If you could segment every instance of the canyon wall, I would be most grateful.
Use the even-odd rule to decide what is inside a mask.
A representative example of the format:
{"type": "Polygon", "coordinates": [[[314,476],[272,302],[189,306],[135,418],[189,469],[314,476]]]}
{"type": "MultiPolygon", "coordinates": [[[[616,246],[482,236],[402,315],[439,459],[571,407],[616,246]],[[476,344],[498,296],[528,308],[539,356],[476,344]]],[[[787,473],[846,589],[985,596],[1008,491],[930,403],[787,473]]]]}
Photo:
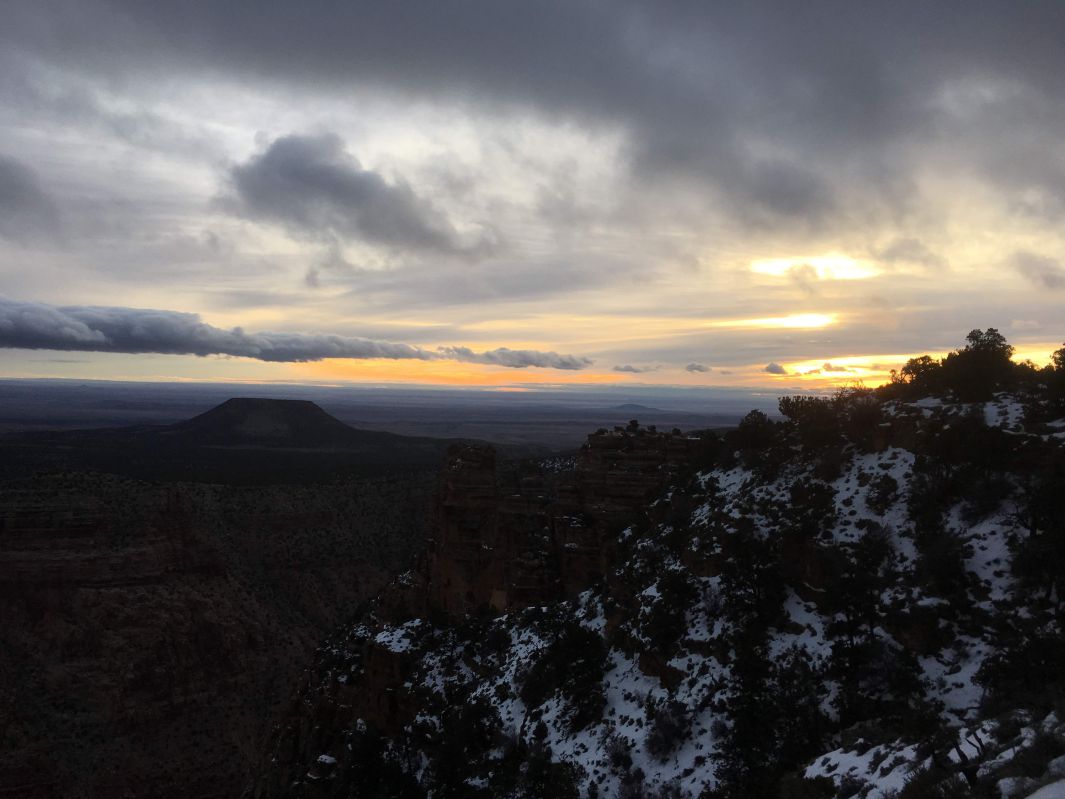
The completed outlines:
{"type": "Polygon", "coordinates": [[[432,488],[432,475],[358,480],[319,486],[230,487],[186,484],[152,484],[92,473],[68,473],[0,484],[0,785],[3,797],[231,797],[240,795],[275,716],[320,639],[408,564],[424,538],[432,488]]]}

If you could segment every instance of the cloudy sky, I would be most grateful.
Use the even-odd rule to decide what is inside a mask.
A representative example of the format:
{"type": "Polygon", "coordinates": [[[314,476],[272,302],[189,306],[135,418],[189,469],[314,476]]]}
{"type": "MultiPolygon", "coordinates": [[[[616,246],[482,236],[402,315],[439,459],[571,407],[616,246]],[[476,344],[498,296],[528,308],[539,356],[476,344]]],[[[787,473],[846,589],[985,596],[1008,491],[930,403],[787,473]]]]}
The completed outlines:
{"type": "Polygon", "coordinates": [[[1061,2],[499,2],[183,2],[7,0],[0,21],[0,376],[405,382],[509,386],[581,383],[812,387],[862,379],[874,384],[909,355],[950,350],[974,327],[998,327],[1024,356],[1043,363],[1065,338],[1065,9],[1061,2]]]}

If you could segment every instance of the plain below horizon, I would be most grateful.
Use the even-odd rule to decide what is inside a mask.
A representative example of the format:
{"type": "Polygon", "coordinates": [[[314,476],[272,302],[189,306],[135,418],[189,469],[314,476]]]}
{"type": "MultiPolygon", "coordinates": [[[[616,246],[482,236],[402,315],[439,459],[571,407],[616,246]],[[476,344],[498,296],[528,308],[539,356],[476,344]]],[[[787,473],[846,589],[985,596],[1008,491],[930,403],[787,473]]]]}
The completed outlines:
{"type": "Polygon", "coordinates": [[[634,417],[646,425],[687,430],[734,425],[750,409],[776,410],[777,393],[729,390],[598,389],[510,392],[470,389],[302,385],[296,384],[166,383],[17,379],[4,379],[0,381],[0,433],[9,432],[170,424],[189,419],[239,395],[312,401],[344,423],[360,429],[439,438],[473,438],[503,445],[536,445],[555,450],[576,449],[595,428],[625,424],[634,417]]]}

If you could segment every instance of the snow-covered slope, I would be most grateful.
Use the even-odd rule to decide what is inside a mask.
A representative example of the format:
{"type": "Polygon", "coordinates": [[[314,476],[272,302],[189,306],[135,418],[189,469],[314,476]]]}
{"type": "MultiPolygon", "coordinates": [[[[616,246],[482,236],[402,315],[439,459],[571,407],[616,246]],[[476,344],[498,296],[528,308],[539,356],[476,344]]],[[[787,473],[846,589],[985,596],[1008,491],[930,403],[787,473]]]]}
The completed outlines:
{"type": "Polygon", "coordinates": [[[1061,559],[1062,438],[1056,421],[1025,427],[1024,399],[1002,395],[987,403],[963,405],[937,399],[884,403],[858,393],[777,424],[753,415],[723,441],[715,458],[668,491],[620,536],[616,561],[601,583],[566,601],[481,619],[386,622],[371,615],[329,644],[304,701],[316,730],[281,737],[282,746],[302,748],[285,781],[291,795],[740,797],[1055,796],[1065,760],[1061,670],[1063,599],[1055,571],[1061,559]],[[359,685],[367,670],[367,643],[394,655],[403,672],[396,700],[410,709],[402,725],[382,733],[361,719],[322,722],[322,708],[338,705],[337,685],[359,685]],[[305,765],[322,756],[328,767],[305,765]]]}

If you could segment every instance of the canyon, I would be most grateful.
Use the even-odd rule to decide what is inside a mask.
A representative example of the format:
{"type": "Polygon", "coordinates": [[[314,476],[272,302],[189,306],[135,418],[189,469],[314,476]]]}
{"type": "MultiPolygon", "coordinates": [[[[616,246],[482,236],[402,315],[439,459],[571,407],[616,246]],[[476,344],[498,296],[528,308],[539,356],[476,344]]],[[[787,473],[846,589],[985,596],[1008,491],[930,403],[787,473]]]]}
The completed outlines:
{"type": "Polygon", "coordinates": [[[26,456],[26,438],[0,443],[6,457],[0,489],[0,762],[0,797],[233,797],[244,789],[269,731],[319,641],[404,568],[421,547],[428,528],[435,471],[446,443],[353,431],[310,405],[238,400],[203,418],[170,428],[40,434],[26,456]],[[108,441],[107,459],[151,457],[152,441],[164,436],[177,440],[169,448],[184,477],[202,463],[204,476],[229,482],[131,478],[134,462],[112,472],[88,468],[96,441],[108,441]],[[318,472],[297,483],[278,482],[292,446],[308,461],[324,448],[351,459],[354,439],[369,457],[353,471],[318,472]],[[232,452],[266,464],[243,472],[232,452]]]}

